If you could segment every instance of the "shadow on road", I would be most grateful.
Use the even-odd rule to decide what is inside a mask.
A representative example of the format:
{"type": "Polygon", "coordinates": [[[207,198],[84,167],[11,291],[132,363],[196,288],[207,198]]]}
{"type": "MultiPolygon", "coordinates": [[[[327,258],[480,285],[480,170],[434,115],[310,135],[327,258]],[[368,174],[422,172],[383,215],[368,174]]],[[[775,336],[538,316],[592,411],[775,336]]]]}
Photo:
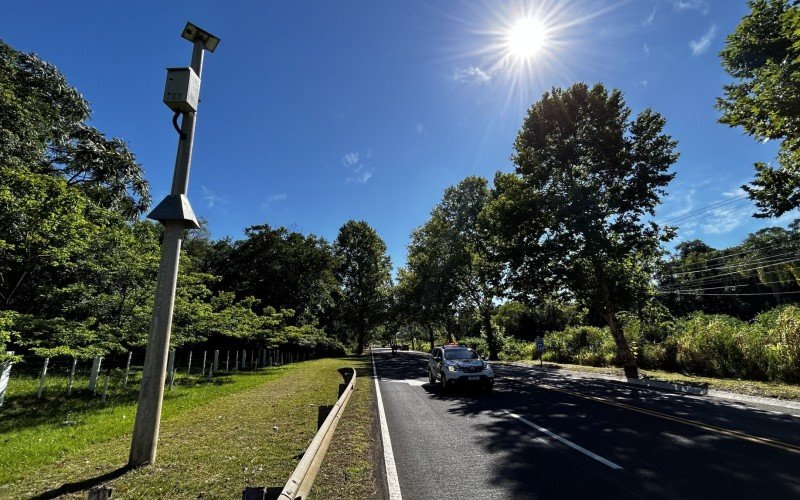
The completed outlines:
{"type": "MultiPolygon", "coordinates": [[[[495,416],[473,437],[486,454],[498,457],[492,463],[492,481],[499,490],[524,494],[525,498],[573,498],[590,496],[597,498],[716,498],[729,496],[736,498],[798,498],[800,494],[800,469],[797,465],[800,455],[788,449],[729,434],[726,430],[738,431],[795,446],[800,445],[800,421],[797,417],[737,406],[715,400],[645,390],[584,379],[571,379],[558,374],[503,366],[495,368],[497,376],[494,391],[488,394],[469,390],[444,390],[437,384],[424,383],[419,388],[431,398],[448,403],[445,411],[462,417],[495,416]],[[621,466],[623,470],[613,470],[509,416],[507,412],[516,414],[621,466]],[[696,421],[696,426],[676,419],[696,421]]],[[[402,353],[396,359],[382,353],[379,371],[384,379],[426,378],[426,358],[402,353]]]]}

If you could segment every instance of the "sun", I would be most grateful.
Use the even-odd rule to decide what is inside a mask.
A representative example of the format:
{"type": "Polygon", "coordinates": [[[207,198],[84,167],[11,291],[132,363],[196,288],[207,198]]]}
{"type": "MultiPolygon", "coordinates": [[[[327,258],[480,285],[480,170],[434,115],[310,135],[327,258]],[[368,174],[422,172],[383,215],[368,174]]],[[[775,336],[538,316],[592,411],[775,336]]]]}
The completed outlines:
{"type": "Polygon", "coordinates": [[[548,39],[548,30],[544,23],[533,17],[521,19],[514,24],[508,32],[506,42],[508,52],[512,55],[519,59],[527,59],[536,56],[546,46],[548,39]]]}

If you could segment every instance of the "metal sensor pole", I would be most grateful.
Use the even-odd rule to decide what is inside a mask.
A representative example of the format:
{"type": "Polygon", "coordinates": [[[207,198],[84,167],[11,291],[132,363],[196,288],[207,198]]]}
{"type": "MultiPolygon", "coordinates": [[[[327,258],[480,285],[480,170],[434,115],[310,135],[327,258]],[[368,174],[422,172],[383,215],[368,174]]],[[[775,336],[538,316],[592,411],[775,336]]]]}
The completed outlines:
{"type": "Polygon", "coordinates": [[[182,114],[182,120],[171,193],[147,216],[164,224],[164,235],[151,324],[145,357],[142,380],[128,465],[136,467],[155,462],[164,389],[181,245],[184,229],[198,229],[199,225],[186,196],[187,192],[195,124],[204,51],[213,52],[220,40],[189,22],[181,36],[194,44],[190,68],[169,68],[163,101],[177,114],[182,114]]]}

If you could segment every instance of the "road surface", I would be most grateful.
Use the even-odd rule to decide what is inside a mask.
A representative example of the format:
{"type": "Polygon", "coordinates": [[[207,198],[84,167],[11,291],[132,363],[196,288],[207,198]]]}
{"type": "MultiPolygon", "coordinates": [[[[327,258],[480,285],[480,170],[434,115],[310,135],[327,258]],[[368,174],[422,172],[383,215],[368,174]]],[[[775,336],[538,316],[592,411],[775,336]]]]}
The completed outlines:
{"type": "MultiPolygon", "coordinates": [[[[466,390],[443,392],[439,385],[428,384],[426,372],[427,356],[403,351],[393,358],[389,349],[375,348],[373,356],[389,436],[399,492],[391,496],[406,499],[515,498],[536,499],[559,498],[696,498],[706,500],[716,498],[800,498],[800,416],[711,398],[661,392],[602,381],[572,378],[525,368],[495,365],[496,381],[492,394],[466,390]]],[[[393,471],[387,470],[391,495],[393,471]]]]}

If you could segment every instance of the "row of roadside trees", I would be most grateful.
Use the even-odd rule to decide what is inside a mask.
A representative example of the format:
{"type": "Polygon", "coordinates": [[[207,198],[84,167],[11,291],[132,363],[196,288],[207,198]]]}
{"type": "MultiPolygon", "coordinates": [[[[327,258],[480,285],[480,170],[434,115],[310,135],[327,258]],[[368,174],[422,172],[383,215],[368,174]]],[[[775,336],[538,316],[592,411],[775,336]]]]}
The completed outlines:
{"type": "MultiPolygon", "coordinates": [[[[749,319],[769,306],[787,300],[800,283],[797,260],[776,258],[777,250],[797,253],[800,249],[796,222],[789,231],[773,228],[750,236],[740,249],[715,250],[697,241],[679,245],[676,257],[667,259],[663,244],[673,239],[677,228],[655,222],[655,211],[675,174],[669,170],[678,157],[676,141],[664,133],[665,119],[648,108],[634,117],[619,91],[578,83],[566,89],[553,89],[531,106],[514,143],[514,173],[497,172],[491,186],[485,178],[471,177],[448,189],[426,223],[412,233],[407,266],[398,273],[397,302],[401,324],[424,331],[432,344],[437,333],[445,332],[445,337],[482,335],[492,360],[498,357],[504,331],[521,331],[519,317],[556,313],[532,324],[546,325],[538,334],[567,325],[570,316],[607,326],[616,347],[618,360],[628,376],[638,376],[636,357],[623,330],[622,318],[665,309],[679,315],[698,310],[730,313],[749,319]],[[728,298],[709,293],[702,284],[711,283],[729,292],[728,298]],[[752,260],[769,268],[740,265],[752,260]],[[744,297],[747,287],[758,296],[744,297]]],[[[744,187],[759,208],[758,217],[780,216],[800,205],[799,127],[800,47],[796,41],[800,18],[800,7],[784,0],[751,0],[751,10],[728,40],[721,55],[724,68],[737,80],[727,86],[717,103],[722,123],[741,127],[758,140],[781,140],[777,167],[758,163],[754,182],[744,187]]]]}
{"type": "MultiPolygon", "coordinates": [[[[109,138],[89,124],[90,106],[54,66],[0,42],[0,360],[28,355],[43,357],[67,356],[82,359],[144,348],[149,327],[163,227],[142,218],[151,202],[143,170],[124,141],[109,138]]],[[[320,354],[343,353],[347,347],[362,351],[368,334],[383,317],[389,295],[391,265],[384,244],[367,222],[349,221],[343,225],[335,242],[266,225],[249,227],[242,240],[212,240],[206,230],[190,231],[184,237],[171,340],[173,348],[196,345],[291,347],[300,343],[320,354]]]]}

